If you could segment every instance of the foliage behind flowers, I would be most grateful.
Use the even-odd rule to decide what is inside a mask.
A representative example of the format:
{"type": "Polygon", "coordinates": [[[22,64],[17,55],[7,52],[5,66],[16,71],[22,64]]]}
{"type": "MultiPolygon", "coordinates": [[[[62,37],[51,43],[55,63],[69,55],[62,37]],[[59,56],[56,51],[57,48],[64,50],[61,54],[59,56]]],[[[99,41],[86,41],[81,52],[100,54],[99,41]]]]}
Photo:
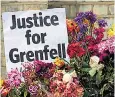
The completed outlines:
{"type": "Polygon", "coordinates": [[[69,39],[69,46],[68,44],[67,52],[70,58],[70,63],[65,60],[58,57],[56,58],[55,59],[53,63],[47,63],[37,60],[31,63],[27,62],[23,64],[23,69],[17,70],[19,69],[13,69],[8,73],[8,77],[5,81],[1,80],[1,84],[0,91],[3,97],[7,97],[5,96],[12,97],[50,97],[113,97],[114,93],[114,62],[114,49],[115,45],[114,44],[113,45],[115,36],[114,35],[114,26],[111,27],[108,31],[108,39],[104,40],[103,41],[104,34],[106,31],[105,27],[107,26],[107,22],[103,19],[98,19],[96,15],[92,12],[90,11],[86,12],[82,12],[78,13],[74,20],[69,20],[67,18],[67,27],[69,39]]]}

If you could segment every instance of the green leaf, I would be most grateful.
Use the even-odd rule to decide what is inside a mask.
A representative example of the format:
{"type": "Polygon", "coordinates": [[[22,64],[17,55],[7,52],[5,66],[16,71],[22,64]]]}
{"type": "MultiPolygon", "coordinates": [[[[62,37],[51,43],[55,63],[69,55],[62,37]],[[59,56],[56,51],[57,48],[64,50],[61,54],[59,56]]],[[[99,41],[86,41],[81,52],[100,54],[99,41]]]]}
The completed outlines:
{"type": "Polygon", "coordinates": [[[68,73],[72,73],[74,70],[75,69],[71,69],[68,73]]]}
{"type": "Polygon", "coordinates": [[[90,68],[82,68],[82,71],[87,72],[88,72],[92,69],[90,68]]]}
{"type": "Polygon", "coordinates": [[[85,89],[83,97],[89,97],[89,94],[85,89]]]}
{"type": "Polygon", "coordinates": [[[84,61],[82,67],[85,68],[89,68],[89,64],[88,64],[85,62],[84,61]]]}
{"type": "Polygon", "coordinates": [[[94,76],[96,72],[96,68],[92,68],[89,72],[90,76],[93,77],[94,76]]]}
{"type": "Polygon", "coordinates": [[[24,91],[24,97],[27,97],[27,91],[24,91]]]}
{"type": "Polygon", "coordinates": [[[96,77],[96,84],[99,85],[101,83],[102,79],[101,74],[102,76],[102,71],[98,71],[96,77]]]}

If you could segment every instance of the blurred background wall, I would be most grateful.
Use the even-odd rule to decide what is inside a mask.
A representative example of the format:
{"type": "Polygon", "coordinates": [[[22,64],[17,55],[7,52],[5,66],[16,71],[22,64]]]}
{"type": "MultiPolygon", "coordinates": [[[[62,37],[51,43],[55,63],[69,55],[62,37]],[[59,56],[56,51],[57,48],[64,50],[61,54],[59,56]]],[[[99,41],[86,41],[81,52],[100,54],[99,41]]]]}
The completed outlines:
{"type": "MultiPolygon", "coordinates": [[[[16,1],[12,0],[14,1],[1,1],[1,13],[6,12],[22,11],[25,10],[40,10],[50,8],[66,8],[66,15],[68,19],[72,19],[75,18],[75,17],[78,12],[93,11],[96,15],[97,13],[98,18],[102,18],[106,19],[107,23],[108,21],[108,26],[112,26],[110,25],[114,23],[114,0],[65,0],[67,1],[63,0],[64,1],[60,0],[56,1],[57,0],[49,0],[51,1],[45,0],[40,0],[42,1],[34,0],[25,0],[27,1],[23,0],[14,0],[16,1]]],[[[1,75],[3,79],[6,77],[6,66],[4,50],[4,46],[3,31],[2,22],[1,25],[1,75]]],[[[106,34],[105,37],[106,39],[106,34]]]]}

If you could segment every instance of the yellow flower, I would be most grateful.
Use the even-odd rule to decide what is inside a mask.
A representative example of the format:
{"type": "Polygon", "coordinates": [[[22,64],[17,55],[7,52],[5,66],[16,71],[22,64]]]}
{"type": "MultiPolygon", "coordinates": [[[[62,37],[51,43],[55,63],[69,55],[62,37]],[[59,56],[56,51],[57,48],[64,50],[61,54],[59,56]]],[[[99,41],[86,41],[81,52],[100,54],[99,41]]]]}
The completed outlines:
{"type": "Polygon", "coordinates": [[[89,26],[89,21],[86,19],[84,19],[83,23],[89,26]]]}
{"type": "Polygon", "coordinates": [[[114,23],[110,29],[109,29],[107,33],[109,38],[110,37],[111,37],[115,35],[115,26],[114,23]]]}
{"type": "Polygon", "coordinates": [[[115,30],[115,24],[113,24],[112,27],[113,30],[115,30]]]}
{"type": "Polygon", "coordinates": [[[111,29],[109,29],[107,35],[108,33],[108,37],[111,37],[115,35],[115,32],[111,29]]]}
{"type": "Polygon", "coordinates": [[[58,57],[56,59],[55,57],[54,64],[59,67],[60,67],[64,66],[65,62],[64,64],[64,60],[63,60],[58,57]]]}
{"type": "Polygon", "coordinates": [[[4,81],[2,80],[0,80],[0,89],[2,86],[4,81]]]}

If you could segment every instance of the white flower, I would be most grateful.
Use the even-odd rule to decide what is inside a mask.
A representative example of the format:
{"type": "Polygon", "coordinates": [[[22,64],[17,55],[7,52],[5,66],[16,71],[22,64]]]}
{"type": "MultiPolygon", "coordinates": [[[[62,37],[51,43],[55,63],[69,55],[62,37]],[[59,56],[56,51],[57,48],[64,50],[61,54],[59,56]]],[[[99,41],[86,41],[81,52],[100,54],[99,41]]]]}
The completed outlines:
{"type": "Polygon", "coordinates": [[[64,83],[70,82],[74,81],[73,80],[72,76],[68,73],[66,73],[65,75],[64,73],[63,80],[64,83]]]}
{"type": "Polygon", "coordinates": [[[97,67],[97,66],[99,62],[99,57],[95,56],[92,56],[90,59],[90,60],[89,64],[91,68],[93,68],[97,67]]]}
{"type": "Polygon", "coordinates": [[[75,70],[69,74],[73,77],[77,77],[75,70]]]}
{"type": "Polygon", "coordinates": [[[90,60],[89,64],[92,69],[89,71],[89,73],[92,77],[93,76],[95,75],[96,71],[99,71],[103,69],[104,67],[104,65],[103,64],[99,64],[99,57],[95,56],[92,56],[90,59],[90,60]]]}
{"type": "Polygon", "coordinates": [[[97,66],[97,70],[102,70],[104,68],[104,64],[100,64],[97,66]]]}

